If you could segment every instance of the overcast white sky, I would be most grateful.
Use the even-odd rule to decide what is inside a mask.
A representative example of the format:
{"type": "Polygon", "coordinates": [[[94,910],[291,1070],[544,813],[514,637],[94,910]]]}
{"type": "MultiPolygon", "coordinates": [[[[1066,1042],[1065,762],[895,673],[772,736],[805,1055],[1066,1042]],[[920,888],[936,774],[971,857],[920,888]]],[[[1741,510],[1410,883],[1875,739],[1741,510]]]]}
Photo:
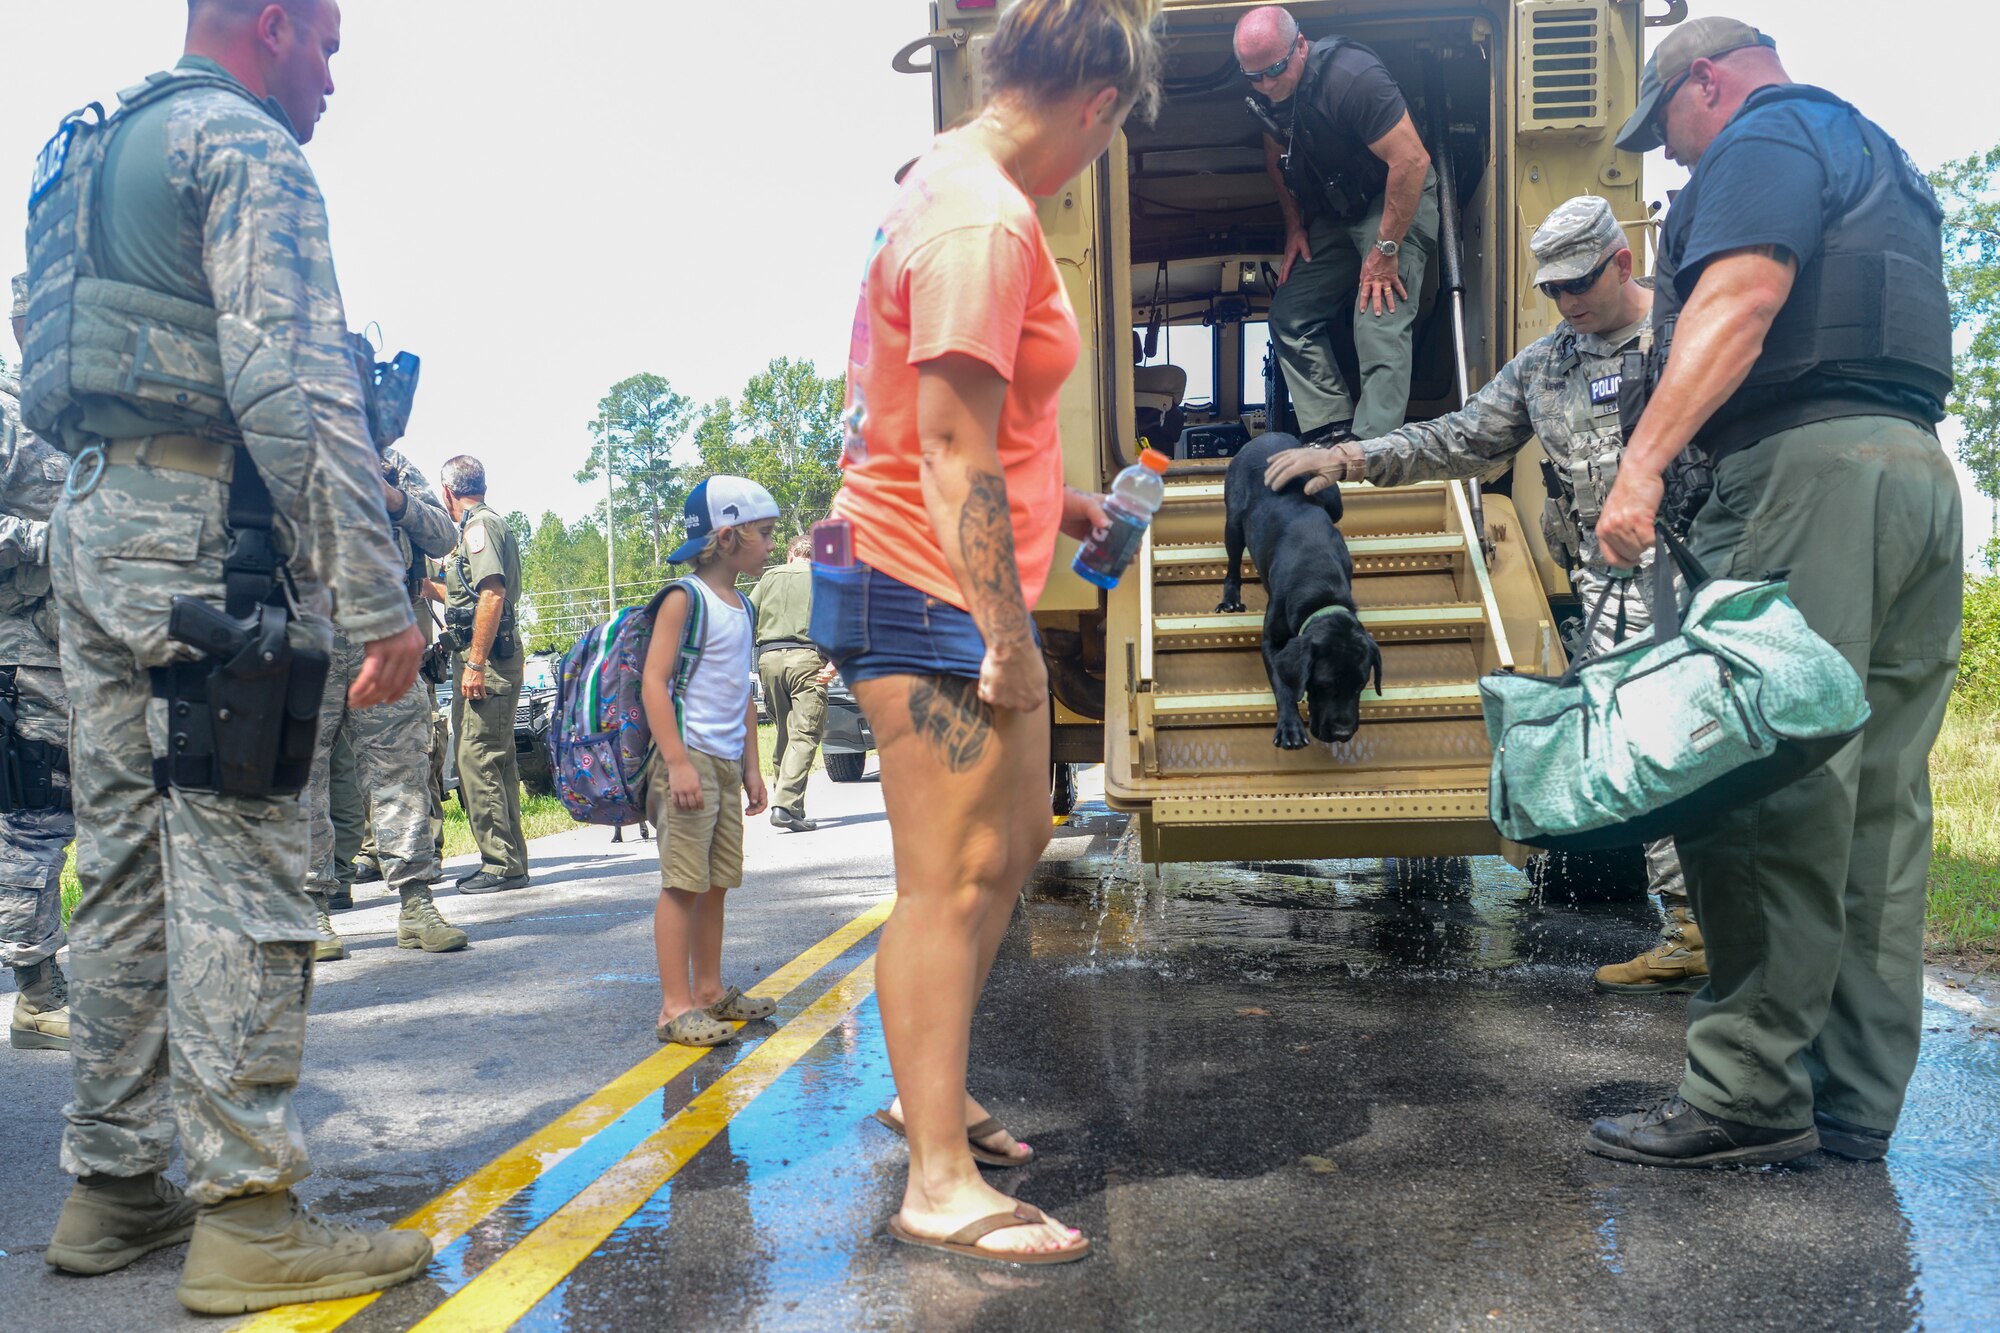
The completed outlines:
{"type": "MultiPolygon", "coordinates": [[[[308,152],[329,199],[341,279],[351,319],[381,323],[388,350],[409,349],[425,357],[423,386],[406,448],[427,471],[461,450],[485,457],[499,507],[580,516],[597,496],[574,482],[596,401],[613,381],[646,369],[700,401],[734,393],[773,356],[805,357],[839,374],[867,243],[890,199],[892,170],[924,145],[931,130],[927,82],[889,69],[893,50],[929,29],[924,0],[397,0],[345,0],[344,50],[332,66],[338,90],[308,152]]],[[[1731,13],[1773,34],[1794,77],[1834,88],[1883,124],[1927,167],[2000,141],[1992,87],[2000,14],[1989,0],[1734,0],[1720,6],[1697,3],[1695,13],[1731,13]]],[[[186,10],[180,0],[0,0],[0,169],[25,182],[33,155],[67,109],[114,93],[177,58],[186,10]]],[[[24,267],[20,226],[0,227],[0,273],[24,267]]],[[[1679,182],[1673,167],[1650,162],[1651,196],[1679,182]]],[[[1989,511],[1968,511],[1968,530],[1984,534],[1989,511]]]]}

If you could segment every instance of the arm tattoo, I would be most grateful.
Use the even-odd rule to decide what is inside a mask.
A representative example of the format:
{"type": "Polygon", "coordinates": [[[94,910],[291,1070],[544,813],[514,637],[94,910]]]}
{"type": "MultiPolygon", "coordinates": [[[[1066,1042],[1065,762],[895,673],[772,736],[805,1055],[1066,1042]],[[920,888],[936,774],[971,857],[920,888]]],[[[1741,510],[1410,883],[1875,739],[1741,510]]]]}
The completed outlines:
{"type": "Polygon", "coordinates": [[[958,536],[969,583],[964,590],[971,613],[989,647],[1012,650],[1030,647],[1032,642],[1016,557],[1005,479],[993,473],[970,472],[968,492],[960,517],[958,536]]]}
{"type": "Polygon", "coordinates": [[[979,699],[977,682],[968,678],[923,676],[914,679],[907,702],[916,732],[925,739],[938,759],[953,773],[964,773],[980,764],[992,732],[993,709],[979,699]]]}

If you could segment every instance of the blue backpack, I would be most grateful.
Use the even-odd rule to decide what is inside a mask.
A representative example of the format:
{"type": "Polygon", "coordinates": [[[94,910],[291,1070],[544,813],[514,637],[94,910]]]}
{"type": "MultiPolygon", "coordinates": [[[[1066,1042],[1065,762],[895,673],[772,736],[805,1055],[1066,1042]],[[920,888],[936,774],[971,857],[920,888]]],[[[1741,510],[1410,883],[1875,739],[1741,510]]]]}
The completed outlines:
{"type": "MultiPolygon", "coordinates": [[[[645,605],[628,607],[585,633],[561,660],[548,742],[554,789],[574,820],[599,825],[638,823],[646,817],[646,775],[654,746],[641,692],[644,668],[657,613],[670,593],[681,588],[690,602],[670,689],[678,727],[684,732],[685,691],[705,650],[708,621],[706,601],[691,574],[666,585],[645,605]]],[[[744,597],[754,643],[756,608],[744,597]]]]}

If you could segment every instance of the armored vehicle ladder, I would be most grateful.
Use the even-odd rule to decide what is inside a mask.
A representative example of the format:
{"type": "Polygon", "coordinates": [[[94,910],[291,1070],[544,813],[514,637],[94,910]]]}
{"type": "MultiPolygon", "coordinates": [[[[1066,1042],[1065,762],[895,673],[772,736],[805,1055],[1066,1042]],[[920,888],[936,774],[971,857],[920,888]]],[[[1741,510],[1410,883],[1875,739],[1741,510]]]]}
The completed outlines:
{"type": "Polygon", "coordinates": [[[1361,856],[1444,856],[1508,852],[1487,819],[1488,748],[1475,682],[1496,669],[1559,671],[1565,658],[1512,503],[1496,495],[1485,503],[1486,544],[1478,539],[1463,485],[1434,483],[1399,488],[1343,487],[1342,531],[1355,564],[1355,594],[1363,621],[1382,647],[1383,691],[1363,694],[1361,730],[1347,743],[1286,752],[1273,746],[1274,706],[1260,651],[1265,596],[1246,555],[1242,613],[1216,613],[1226,566],[1222,478],[1215,474],[1168,480],[1167,499],[1132,570],[1109,597],[1107,635],[1106,794],[1111,805],[1137,814],[1148,859],[1180,861],[1361,856]]]}

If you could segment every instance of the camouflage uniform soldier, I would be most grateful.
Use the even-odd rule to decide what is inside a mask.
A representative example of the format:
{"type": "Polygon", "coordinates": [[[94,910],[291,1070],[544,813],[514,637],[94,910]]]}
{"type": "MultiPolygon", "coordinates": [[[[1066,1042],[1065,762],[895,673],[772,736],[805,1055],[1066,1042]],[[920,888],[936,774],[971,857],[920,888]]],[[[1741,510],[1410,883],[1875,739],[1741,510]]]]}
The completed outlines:
{"type": "MultiPolygon", "coordinates": [[[[1552,553],[1567,564],[1584,608],[1595,607],[1612,581],[1602,570],[1594,529],[1624,448],[1617,408],[1623,353],[1650,340],[1651,291],[1632,279],[1632,255],[1607,201],[1586,195],[1557,206],[1529,242],[1540,264],[1535,280],[1563,314],[1565,323],[1521,352],[1457,412],[1371,440],[1346,443],[1331,451],[1293,450],[1272,465],[1271,480],[1309,473],[1394,486],[1422,480],[1478,476],[1515,454],[1533,435],[1543,446],[1554,482],[1542,522],[1552,553]]],[[[1602,990],[1639,993],[1696,992],[1708,977],[1702,938],[1688,904],[1686,883],[1670,838],[1646,846],[1650,888],[1660,896],[1666,918],[1661,943],[1630,961],[1598,968],[1595,984],[1602,990]]],[[[1640,580],[1613,591],[1611,605],[1597,623],[1591,647],[1600,650],[1651,625],[1640,580]]]]}
{"type": "MultiPolygon", "coordinates": [[[[14,810],[0,814],[0,962],[12,968],[18,991],[8,1038],[14,1048],[68,1051],[70,1027],[66,980],[55,958],[65,941],[60,914],[60,876],[74,832],[67,773],[68,703],[61,677],[47,557],[48,521],[59,498],[69,459],[26,430],[18,417],[19,381],[0,374],[0,698],[11,697],[28,791],[13,795],[14,810]]],[[[13,279],[10,315],[19,342],[27,311],[25,278],[13,279]]]]}
{"type": "MultiPolygon", "coordinates": [[[[361,651],[336,630],[333,661],[323,702],[309,803],[313,812],[312,871],[306,886],[317,910],[317,961],[346,958],[346,946],[333,929],[328,909],[339,887],[330,796],[331,759],[337,739],[347,737],[354,755],[357,781],[387,881],[402,899],[397,946],[435,953],[464,949],[468,936],[444,920],[433,902],[430,884],[438,865],[430,820],[429,755],[434,707],[429,688],[420,680],[395,702],[352,713],[345,699],[346,687],[361,664],[361,651]]],[[[406,568],[418,570],[407,582],[417,615],[422,615],[422,557],[447,555],[457,543],[455,529],[422,474],[393,446],[382,454],[384,489],[397,544],[406,568]]]]}
{"type": "Polygon", "coordinates": [[[524,665],[512,608],[522,589],[517,540],[502,516],[485,504],[486,476],[479,460],[463,454],[446,462],[441,475],[447,504],[460,525],[458,551],[444,566],[448,627],[454,637],[452,728],[458,744],[459,795],[483,861],[480,868],[458,882],[461,893],[497,892],[523,887],[530,882],[520,809],[520,782],[514,736],[515,711],[524,665]]]}
{"type": "Polygon", "coordinates": [[[178,684],[198,678],[272,687],[241,654],[229,669],[168,633],[174,598],[189,615],[252,599],[252,623],[287,637],[267,659],[306,682],[336,594],[342,632],[368,646],[349,701],[362,708],[405,692],[422,651],[396,559],[333,264],[326,208],[301,150],[331,89],[325,65],[338,44],[338,9],[324,0],[259,4],[192,0],[185,60],[133,90],[105,128],[73,117],[41,156],[29,207],[30,298],[23,403],[26,418],[77,456],[49,537],[75,746],[81,900],[71,925],[74,1100],[66,1109],[61,1163],[79,1178],[44,1255],[50,1265],[83,1275],[111,1271],[154,1249],[191,1239],[177,1295],[190,1310],[224,1314],[374,1291],[421,1272],[432,1251],[419,1232],[358,1230],[307,1213],[289,1188],[311,1170],[292,1098],[302,1056],[315,930],[306,892],[307,811],[295,797],[234,794],[246,786],[287,787],[299,731],[289,705],[256,734],[232,727],[219,703],[200,719],[178,684]],[[213,738],[204,790],[182,737],[213,738]],[[178,1133],[189,1184],[185,1196],[164,1178],[178,1133]],[[265,758],[258,736],[285,736],[295,749],[265,758]]]}

